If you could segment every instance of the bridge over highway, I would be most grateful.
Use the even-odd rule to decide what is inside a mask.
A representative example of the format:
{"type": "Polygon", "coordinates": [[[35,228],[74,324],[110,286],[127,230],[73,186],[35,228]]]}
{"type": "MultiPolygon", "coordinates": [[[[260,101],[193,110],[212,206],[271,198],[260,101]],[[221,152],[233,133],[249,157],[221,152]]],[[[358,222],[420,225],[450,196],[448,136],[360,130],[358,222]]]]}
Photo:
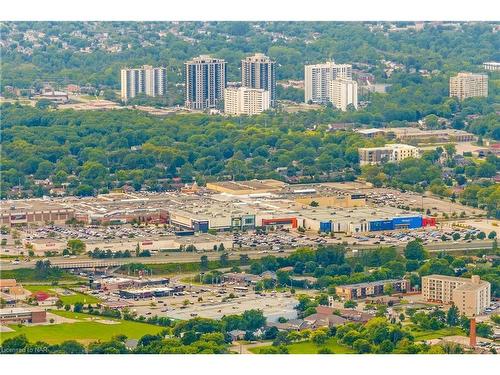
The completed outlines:
{"type": "Polygon", "coordinates": [[[101,268],[118,267],[122,265],[126,264],[126,262],[113,260],[104,260],[100,261],[91,260],[85,261],[63,262],[57,262],[51,263],[50,267],[57,267],[63,269],[78,269],[97,268],[101,268]]]}
{"type": "MultiPolygon", "coordinates": [[[[163,254],[146,258],[136,258],[136,257],[116,259],[90,259],[81,257],[78,259],[70,259],[59,257],[50,258],[51,267],[58,267],[62,269],[84,269],[107,268],[118,267],[130,263],[160,264],[173,263],[199,262],[201,255],[206,255],[209,260],[217,260],[220,256],[220,252],[208,252],[203,254],[186,252],[163,254]]],[[[425,248],[431,253],[444,251],[449,252],[462,252],[475,251],[483,249],[491,249],[493,240],[476,240],[469,243],[454,243],[449,241],[426,244],[425,248]]],[[[290,255],[296,249],[284,249],[283,252],[277,253],[272,251],[250,250],[245,249],[236,251],[230,249],[229,256],[229,260],[237,260],[242,253],[248,255],[250,259],[256,259],[270,255],[281,257],[290,255]]],[[[8,260],[0,260],[0,266],[1,270],[9,270],[21,268],[35,268],[37,259],[33,259],[27,262],[22,262],[15,264],[8,260]]],[[[350,245],[346,256],[356,256],[355,250],[359,251],[376,249],[381,246],[393,246],[381,244],[375,245],[357,244],[359,245],[350,245]]],[[[403,252],[405,244],[398,244],[396,247],[398,251],[403,252]]]]}

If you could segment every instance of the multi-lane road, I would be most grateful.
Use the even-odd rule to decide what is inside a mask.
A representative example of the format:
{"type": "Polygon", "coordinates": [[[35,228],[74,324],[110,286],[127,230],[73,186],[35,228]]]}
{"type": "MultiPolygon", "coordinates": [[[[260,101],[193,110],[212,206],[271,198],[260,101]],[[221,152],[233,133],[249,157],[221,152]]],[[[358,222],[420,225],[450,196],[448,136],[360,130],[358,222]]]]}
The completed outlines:
{"type": "MultiPolygon", "coordinates": [[[[80,256],[75,258],[55,257],[50,257],[51,265],[63,268],[89,268],[107,266],[111,267],[131,263],[135,263],[139,262],[149,264],[183,263],[198,262],[202,255],[206,255],[210,261],[219,259],[221,253],[215,252],[198,253],[182,252],[173,252],[171,253],[163,253],[146,258],[138,258],[134,257],[130,258],[108,259],[91,259],[86,256],[80,256]]],[[[491,248],[492,244],[492,240],[477,240],[469,243],[461,242],[454,243],[450,242],[445,242],[433,243],[425,245],[426,249],[431,252],[447,251],[448,252],[471,251],[491,248]]],[[[240,255],[244,254],[248,255],[250,259],[257,259],[271,254],[278,257],[286,256],[296,250],[291,248],[290,249],[280,250],[282,252],[250,249],[246,250],[242,249],[235,251],[229,251],[229,259],[234,260],[239,259],[240,255]]],[[[34,268],[38,259],[33,259],[27,262],[22,260],[16,264],[12,262],[12,259],[2,259],[0,263],[1,270],[9,270],[23,268],[34,268]]],[[[357,254],[351,250],[368,250],[377,248],[384,245],[351,245],[346,256],[351,256],[357,254]]],[[[402,252],[404,244],[395,246],[402,252]]]]}

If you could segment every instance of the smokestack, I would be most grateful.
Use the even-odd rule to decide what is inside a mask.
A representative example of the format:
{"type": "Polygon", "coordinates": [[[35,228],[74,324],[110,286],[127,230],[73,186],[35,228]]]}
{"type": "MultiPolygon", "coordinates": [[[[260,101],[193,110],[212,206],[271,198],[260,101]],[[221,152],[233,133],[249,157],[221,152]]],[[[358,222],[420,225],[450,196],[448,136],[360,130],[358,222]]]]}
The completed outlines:
{"type": "Polygon", "coordinates": [[[476,335],[476,320],[475,318],[471,318],[470,321],[470,345],[473,349],[477,344],[476,335]]]}

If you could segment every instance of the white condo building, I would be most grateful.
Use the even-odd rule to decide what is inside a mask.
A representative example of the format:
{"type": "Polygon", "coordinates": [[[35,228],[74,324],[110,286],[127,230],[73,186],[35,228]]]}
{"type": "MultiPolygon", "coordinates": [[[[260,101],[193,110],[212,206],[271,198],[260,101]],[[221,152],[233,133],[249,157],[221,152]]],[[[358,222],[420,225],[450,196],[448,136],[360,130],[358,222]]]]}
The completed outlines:
{"type": "Polygon", "coordinates": [[[270,95],[269,91],[261,89],[257,89],[246,87],[229,87],[224,90],[224,113],[232,115],[255,115],[267,110],[270,108],[270,95]]]}
{"type": "Polygon", "coordinates": [[[143,94],[154,97],[159,96],[165,96],[167,93],[167,69],[164,67],[153,67],[149,65],[144,65],[140,68],[127,68],[121,69],[121,97],[124,102],[134,97],[138,94],[143,94]]]}
{"type": "Polygon", "coordinates": [[[310,102],[315,103],[324,104],[330,101],[330,82],[335,79],[352,79],[352,65],[346,64],[336,64],[333,60],[322,64],[308,65],[305,66],[305,80],[304,84],[305,92],[305,102],[308,103],[310,102]]]}
{"type": "Polygon", "coordinates": [[[334,107],[343,111],[346,111],[349,105],[352,105],[356,110],[358,106],[358,87],[357,82],[351,79],[335,79],[330,82],[330,101],[333,103],[334,107]]]}
{"type": "Polygon", "coordinates": [[[216,58],[206,55],[201,55],[185,63],[185,88],[186,92],[185,103],[186,108],[203,110],[209,108],[216,108],[223,98],[227,80],[226,69],[227,69],[225,60],[216,58]]]}

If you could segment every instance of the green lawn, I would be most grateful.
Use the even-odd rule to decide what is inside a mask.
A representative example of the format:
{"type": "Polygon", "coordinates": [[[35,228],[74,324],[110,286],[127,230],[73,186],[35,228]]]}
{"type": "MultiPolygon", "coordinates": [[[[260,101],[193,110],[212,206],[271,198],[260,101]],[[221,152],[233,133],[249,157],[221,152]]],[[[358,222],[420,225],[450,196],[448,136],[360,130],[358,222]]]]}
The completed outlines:
{"type": "Polygon", "coordinates": [[[76,340],[84,344],[99,340],[104,341],[108,340],[117,335],[124,334],[129,338],[133,338],[137,339],[146,334],[155,334],[160,332],[164,328],[144,323],[113,319],[102,317],[95,317],[91,315],[70,313],[71,312],[53,311],[59,315],[79,320],[78,322],[36,326],[26,327],[28,326],[19,327],[15,325],[8,326],[16,332],[1,333],[0,338],[0,343],[4,340],[24,333],[30,342],[43,341],[53,345],[68,340],[76,340]],[[118,324],[106,324],[95,321],[87,321],[86,318],[93,317],[102,320],[114,320],[118,324]]]}
{"type": "Polygon", "coordinates": [[[58,271],[53,274],[46,277],[40,277],[40,276],[35,269],[27,268],[18,268],[20,269],[8,270],[1,270],[1,279],[16,279],[19,283],[28,282],[44,282],[59,281],[57,282],[65,281],[69,281],[73,282],[80,281],[83,280],[77,276],[65,271],[61,270],[58,271]]]}
{"type": "MultiPolygon", "coordinates": [[[[356,352],[354,350],[344,345],[338,343],[335,338],[329,338],[325,344],[326,345],[319,346],[310,341],[306,341],[287,345],[290,354],[317,354],[319,349],[326,348],[331,349],[332,353],[339,354],[351,354],[356,352]]],[[[252,353],[259,354],[262,347],[249,348],[252,353]]]]}
{"type": "Polygon", "coordinates": [[[43,291],[51,295],[56,295],[61,299],[64,304],[68,304],[73,305],[78,302],[86,304],[94,304],[100,302],[100,300],[93,296],[81,293],[69,291],[75,294],[68,295],[60,294],[55,292],[54,290],[61,289],[66,289],[62,286],[56,285],[57,286],[49,285],[24,285],[23,287],[28,290],[32,292],[43,291]]]}
{"type": "Polygon", "coordinates": [[[450,336],[466,336],[465,332],[459,327],[448,327],[433,331],[431,330],[423,330],[419,328],[414,325],[408,326],[410,330],[416,341],[423,341],[428,340],[450,336]]]}

